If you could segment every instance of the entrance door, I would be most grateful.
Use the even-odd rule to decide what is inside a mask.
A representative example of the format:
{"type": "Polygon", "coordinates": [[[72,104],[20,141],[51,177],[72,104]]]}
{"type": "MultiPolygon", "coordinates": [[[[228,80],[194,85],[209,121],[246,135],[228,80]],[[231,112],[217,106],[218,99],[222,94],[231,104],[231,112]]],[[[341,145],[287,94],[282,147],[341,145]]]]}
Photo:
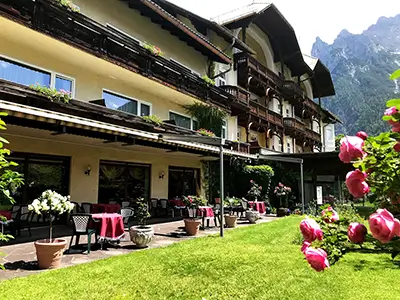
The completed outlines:
{"type": "Polygon", "coordinates": [[[200,192],[200,177],[199,179],[200,170],[198,169],[178,167],[169,167],[169,181],[168,196],[170,200],[177,197],[180,198],[183,196],[194,195],[198,195],[200,192]]]}

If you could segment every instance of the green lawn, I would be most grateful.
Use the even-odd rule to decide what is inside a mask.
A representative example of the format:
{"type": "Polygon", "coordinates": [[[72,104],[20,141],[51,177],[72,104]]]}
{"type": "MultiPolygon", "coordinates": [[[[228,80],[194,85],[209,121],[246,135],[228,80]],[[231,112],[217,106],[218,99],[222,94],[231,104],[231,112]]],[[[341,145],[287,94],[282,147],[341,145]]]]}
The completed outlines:
{"type": "Polygon", "coordinates": [[[390,261],[388,254],[349,254],[332,268],[322,273],[317,273],[309,267],[299,250],[300,246],[293,243],[298,231],[299,217],[291,217],[272,222],[228,231],[225,238],[213,237],[200,238],[180,243],[164,248],[143,251],[69,268],[45,272],[38,275],[0,282],[0,299],[86,299],[209,299],[299,299],[303,300],[322,299],[400,299],[400,269],[390,261]]]}

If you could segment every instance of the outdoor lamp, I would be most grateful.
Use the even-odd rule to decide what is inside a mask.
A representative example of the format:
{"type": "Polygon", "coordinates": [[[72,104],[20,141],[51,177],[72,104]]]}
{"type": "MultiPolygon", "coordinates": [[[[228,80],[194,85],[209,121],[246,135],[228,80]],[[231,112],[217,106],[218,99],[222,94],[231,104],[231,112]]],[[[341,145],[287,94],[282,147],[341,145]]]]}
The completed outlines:
{"type": "Polygon", "coordinates": [[[164,179],[165,173],[166,172],[162,171],[159,173],[159,179],[164,179]]]}
{"type": "Polygon", "coordinates": [[[92,167],[93,166],[89,165],[86,167],[85,174],[89,176],[92,169],[92,167]]]}

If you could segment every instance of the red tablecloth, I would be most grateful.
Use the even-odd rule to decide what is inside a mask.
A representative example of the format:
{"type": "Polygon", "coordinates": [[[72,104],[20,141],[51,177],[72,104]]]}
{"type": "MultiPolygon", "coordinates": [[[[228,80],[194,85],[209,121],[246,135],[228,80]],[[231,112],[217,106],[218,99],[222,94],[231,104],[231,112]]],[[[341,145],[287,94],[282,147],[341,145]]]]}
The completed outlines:
{"type": "Polygon", "coordinates": [[[92,214],[103,213],[108,213],[112,214],[113,213],[117,213],[121,210],[121,206],[118,204],[92,204],[91,207],[91,212],[92,214]]]}
{"type": "Polygon", "coordinates": [[[124,226],[123,219],[121,215],[115,213],[111,214],[107,213],[100,214],[92,214],[92,218],[97,221],[101,221],[97,224],[98,228],[98,234],[100,239],[105,240],[119,240],[124,234],[124,226]]]}
{"type": "Polygon", "coordinates": [[[259,202],[249,201],[248,203],[250,207],[250,208],[254,208],[257,211],[261,213],[265,213],[266,211],[264,202],[259,202]]]}
{"type": "Polygon", "coordinates": [[[214,213],[212,207],[206,207],[202,206],[204,207],[199,207],[197,212],[198,216],[205,217],[214,217],[214,213]]]}
{"type": "Polygon", "coordinates": [[[8,219],[6,220],[11,220],[12,218],[12,212],[10,211],[4,210],[0,210],[0,215],[5,217],[8,219]]]}
{"type": "Polygon", "coordinates": [[[182,200],[178,199],[172,199],[167,201],[169,201],[169,202],[175,206],[181,206],[179,207],[184,206],[185,206],[184,202],[182,200]]]}

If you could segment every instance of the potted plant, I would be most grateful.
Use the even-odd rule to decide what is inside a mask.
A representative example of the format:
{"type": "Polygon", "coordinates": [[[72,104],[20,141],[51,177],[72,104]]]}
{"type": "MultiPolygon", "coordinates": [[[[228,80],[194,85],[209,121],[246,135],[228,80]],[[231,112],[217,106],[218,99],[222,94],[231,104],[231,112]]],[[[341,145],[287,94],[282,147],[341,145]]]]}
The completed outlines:
{"type": "Polygon", "coordinates": [[[52,190],[45,190],[39,198],[34,200],[31,205],[28,206],[29,210],[34,211],[37,215],[45,214],[49,217],[50,223],[50,232],[49,239],[38,240],[35,243],[36,252],[39,268],[43,269],[56,268],[60,266],[64,248],[65,248],[67,242],[65,239],[53,238],[53,229],[52,224],[57,215],[61,215],[67,212],[71,212],[75,205],[69,201],[69,196],[63,196],[52,190]]]}
{"type": "Polygon", "coordinates": [[[187,217],[184,218],[185,230],[186,231],[188,236],[194,236],[198,234],[201,221],[197,216],[197,210],[199,206],[204,205],[206,204],[206,200],[202,199],[201,197],[193,196],[183,196],[183,201],[187,209],[187,217]]]}
{"type": "Polygon", "coordinates": [[[291,188],[282,184],[283,183],[279,183],[277,187],[276,185],[274,192],[275,194],[279,199],[279,205],[280,205],[277,211],[277,217],[281,217],[289,215],[290,211],[287,207],[288,205],[288,198],[291,193],[291,188]]]}
{"type": "Polygon", "coordinates": [[[232,228],[236,227],[237,223],[237,216],[235,215],[234,214],[233,208],[239,204],[240,203],[240,199],[235,197],[228,197],[225,199],[225,203],[228,205],[228,209],[229,213],[224,216],[225,219],[225,223],[228,228],[232,228]]]}
{"type": "Polygon", "coordinates": [[[146,225],[147,219],[151,216],[148,210],[148,206],[144,198],[140,198],[136,200],[137,206],[135,210],[134,217],[138,224],[137,226],[133,226],[129,228],[130,237],[131,241],[135,244],[137,248],[143,248],[147,247],[152,240],[154,236],[154,229],[152,226],[146,225]]]}
{"type": "MultiPolygon", "coordinates": [[[[247,194],[248,194],[248,196],[256,202],[257,200],[261,195],[262,187],[257,184],[254,180],[250,180],[251,187],[250,188],[247,194]]],[[[259,212],[251,208],[250,209],[246,211],[246,217],[251,224],[254,224],[260,217],[260,216],[259,212]]]]}

